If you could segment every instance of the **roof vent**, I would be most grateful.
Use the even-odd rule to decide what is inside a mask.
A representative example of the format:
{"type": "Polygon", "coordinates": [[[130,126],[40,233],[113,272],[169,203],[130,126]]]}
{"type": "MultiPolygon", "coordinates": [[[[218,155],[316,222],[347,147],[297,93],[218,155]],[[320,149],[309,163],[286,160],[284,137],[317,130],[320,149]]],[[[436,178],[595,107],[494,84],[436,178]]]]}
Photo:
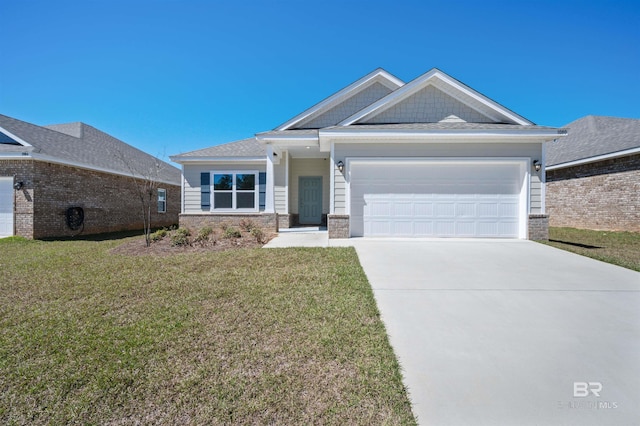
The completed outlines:
{"type": "Polygon", "coordinates": [[[462,119],[455,115],[452,114],[439,121],[441,123],[466,123],[466,121],[462,119]]]}

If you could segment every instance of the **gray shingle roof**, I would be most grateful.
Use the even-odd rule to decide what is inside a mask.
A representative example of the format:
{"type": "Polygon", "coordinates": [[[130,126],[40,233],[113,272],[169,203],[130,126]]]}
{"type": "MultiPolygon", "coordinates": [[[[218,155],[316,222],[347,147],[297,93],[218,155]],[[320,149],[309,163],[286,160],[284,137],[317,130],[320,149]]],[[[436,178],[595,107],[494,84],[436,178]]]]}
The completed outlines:
{"type": "Polygon", "coordinates": [[[266,156],[266,149],[257,141],[255,137],[245,139],[213,146],[202,149],[171,156],[172,160],[176,161],[181,159],[185,159],[197,157],[255,157],[266,156]]]}
{"type": "Polygon", "coordinates": [[[1,145],[0,153],[11,153],[32,152],[34,156],[45,156],[59,161],[63,163],[74,164],[89,168],[107,170],[127,175],[131,174],[130,165],[138,175],[149,176],[158,161],[161,167],[158,173],[158,179],[166,183],[180,184],[180,170],[89,125],[82,123],[74,123],[46,126],[39,126],[9,117],[0,114],[0,127],[33,146],[33,149],[15,145],[1,145]],[[121,159],[125,158],[126,162],[121,159]]]}
{"type": "Polygon", "coordinates": [[[640,119],[635,119],[588,115],[564,126],[568,129],[568,135],[555,142],[546,143],[546,160],[547,166],[551,166],[564,163],[598,156],[640,147],[640,119]]]}

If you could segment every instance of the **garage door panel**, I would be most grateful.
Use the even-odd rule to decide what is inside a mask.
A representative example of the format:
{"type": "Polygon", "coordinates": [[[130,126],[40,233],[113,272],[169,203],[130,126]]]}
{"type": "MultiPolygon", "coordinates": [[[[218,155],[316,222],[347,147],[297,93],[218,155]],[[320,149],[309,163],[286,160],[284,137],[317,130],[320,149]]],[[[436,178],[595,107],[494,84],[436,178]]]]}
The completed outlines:
{"type": "Polygon", "coordinates": [[[354,164],[350,169],[351,201],[351,231],[353,236],[381,236],[492,237],[519,237],[520,192],[522,185],[523,173],[518,164],[486,164],[476,161],[467,163],[463,161],[452,164],[443,164],[426,161],[409,164],[354,164]]]}

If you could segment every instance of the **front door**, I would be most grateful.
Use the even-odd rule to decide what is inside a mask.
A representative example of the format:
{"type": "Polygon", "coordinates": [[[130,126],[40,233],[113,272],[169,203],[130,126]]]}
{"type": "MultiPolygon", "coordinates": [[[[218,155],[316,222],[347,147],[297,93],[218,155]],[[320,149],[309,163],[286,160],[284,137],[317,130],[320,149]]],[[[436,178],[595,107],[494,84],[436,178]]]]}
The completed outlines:
{"type": "Polygon", "coordinates": [[[299,177],[299,224],[308,224],[319,225],[322,221],[322,176],[315,176],[311,177],[305,176],[303,177],[299,177]]]}

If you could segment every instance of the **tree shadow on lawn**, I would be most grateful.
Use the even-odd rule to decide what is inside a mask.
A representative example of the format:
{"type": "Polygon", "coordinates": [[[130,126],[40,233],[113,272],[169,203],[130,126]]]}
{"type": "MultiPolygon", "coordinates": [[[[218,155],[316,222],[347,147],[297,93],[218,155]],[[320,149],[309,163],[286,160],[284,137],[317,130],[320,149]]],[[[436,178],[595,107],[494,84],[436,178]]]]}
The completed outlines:
{"type": "Polygon", "coordinates": [[[600,249],[604,248],[604,247],[585,244],[566,241],[553,239],[549,239],[550,242],[559,243],[577,247],[579,247],[587,249],[600,249]]]}

